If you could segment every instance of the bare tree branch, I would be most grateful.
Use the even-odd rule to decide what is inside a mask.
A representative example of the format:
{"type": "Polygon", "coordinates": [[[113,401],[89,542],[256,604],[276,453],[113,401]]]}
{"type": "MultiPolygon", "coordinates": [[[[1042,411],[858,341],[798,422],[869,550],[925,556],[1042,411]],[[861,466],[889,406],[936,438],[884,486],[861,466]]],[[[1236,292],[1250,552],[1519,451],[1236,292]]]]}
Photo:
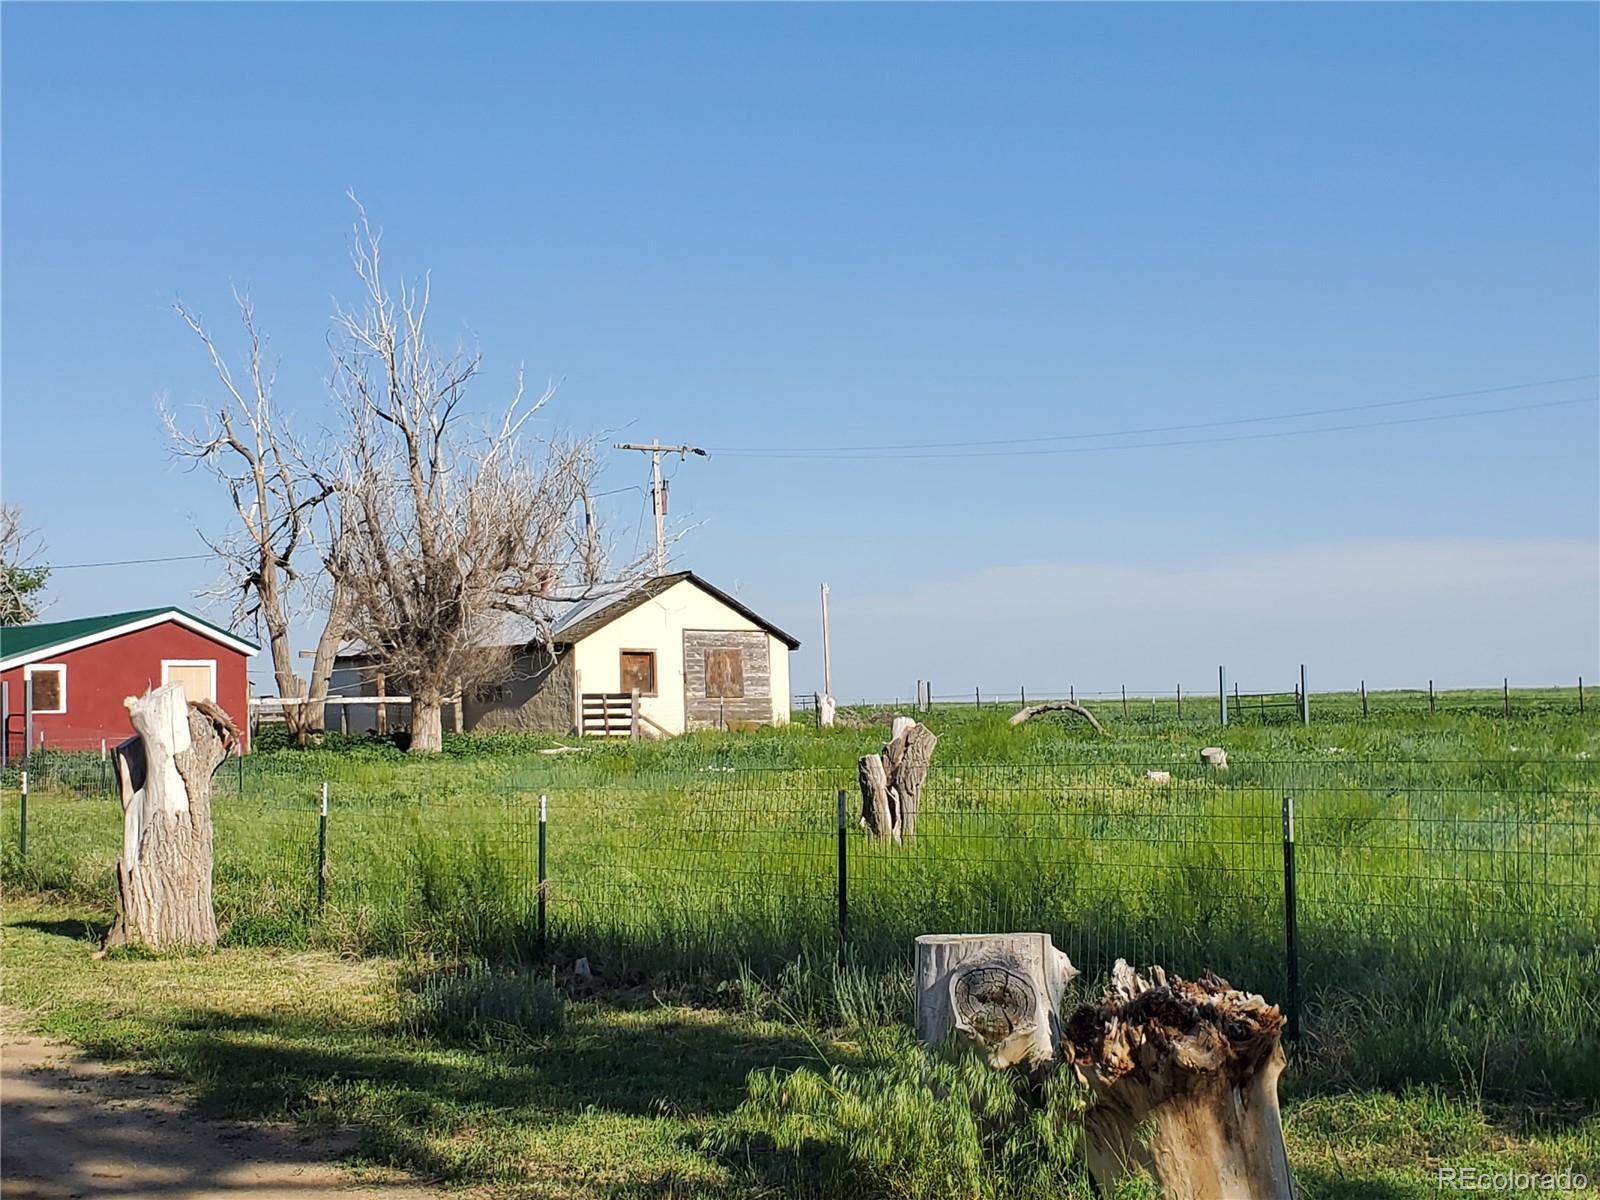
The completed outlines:
{"type": "MultiPolygon", "coordinates": [[[[350,626],[376,666],[390,679],[402,681],[413,698],[412,750],[440,749],[442,705],[448,696],[506,678],[510,652],[491,635],[498,614],[515,614],[547,640],[564,600],[595,592],[609,574],[592,493],[599,462],[594,439],[534,433],[531,421],[555,396],[553,383],[531,400],[520,372],[512,395],[493,421],[478,423],[468,417],[467,394],[482,365],[477,350],[440,351],[426,336],[430,281],[390,288],[384,278],[380,239],[358,202],[352,262],[363,295],[358,306],[334,313],[333,389],[344,411],[341,473],[343,576],[350,590],[350,626]]],[[[639,575],[638,563],[620,575],[639,575]]]]}
{"type": "Polygon", "coordinates": [[[162,409],[172,453],[208,470],[227,490],[236,522],[221,536],[203,538],[222,563],[226,581],[219,592],[231,599],[235,623],[254,623],[267,640],[279,695],[297,700],[309,695],[314,703],[284,706],[285,719],[298,742],[323,729],[323,707],[335,653],[344,636],[348,604],[338,568],[344,559],[337,540],[343,529],[335,474],[301,449],[273,396],[275,379],[248,295],[234,290],[246,346],[241,375],[238,379],[198,313],[180,302],[174,310],[202,344],[224,396],[212,407],[204,407],[197,428],[184,428],[169,409],[162,409]],[[309,681],[300,677],[293,654],[291,614],[309,609],[314,600],[327,612],[309,681]]]}

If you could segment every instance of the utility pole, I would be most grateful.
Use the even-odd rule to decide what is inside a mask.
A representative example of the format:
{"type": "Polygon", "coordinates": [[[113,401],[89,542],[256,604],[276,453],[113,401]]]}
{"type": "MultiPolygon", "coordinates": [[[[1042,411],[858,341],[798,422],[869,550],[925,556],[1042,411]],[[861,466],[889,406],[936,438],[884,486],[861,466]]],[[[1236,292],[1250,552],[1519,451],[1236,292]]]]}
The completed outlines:
{"type": "Polygon", "coordinates": [[[833,696],[831,669],[831,643],[828,606],[829,596],[829,585],[824,581],[820,588],[822,625],[822,643],[824,666],[824,690],[827,695],[833,696]]]}
{"type": "Polygon", "coordinates": [[[710,457],[704,449],[686,445],[661,445],[658,439],[649,444],[620,443],[615,445],[615,449],[650,453],[652,469],[651,499],[655,520],[656,549],[655,554],[655,574],[659,576],[666,574],[665,519],[667,507],[667,486],[661,475],[660,464],[662,454],[678,453],[680,461],[688,454],[710,457]]]}
{"type": "Polygon", "coordinates": [[[831,644],[828,603],[829,595],[829,585],[822,581],[820,588],[822,627],[822,642],[824,666],[824,693],[820,701],[818,713],[818,722],[820,727],[832,727],[835,719],[836,705],[833,695],[831,669],[831,644]]]}

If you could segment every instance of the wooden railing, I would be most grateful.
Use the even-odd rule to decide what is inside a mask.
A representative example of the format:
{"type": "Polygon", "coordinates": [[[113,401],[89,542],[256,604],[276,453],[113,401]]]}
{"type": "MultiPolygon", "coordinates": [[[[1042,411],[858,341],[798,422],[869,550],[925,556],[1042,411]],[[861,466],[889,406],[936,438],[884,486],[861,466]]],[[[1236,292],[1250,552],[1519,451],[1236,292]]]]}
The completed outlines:
{"type": "Polygon", "coordinates": [[[582,693],[580,701],[579,732],[581,736],[623,737],[638,738],[637,694],[625,692],[607,693],[582,693]]]}

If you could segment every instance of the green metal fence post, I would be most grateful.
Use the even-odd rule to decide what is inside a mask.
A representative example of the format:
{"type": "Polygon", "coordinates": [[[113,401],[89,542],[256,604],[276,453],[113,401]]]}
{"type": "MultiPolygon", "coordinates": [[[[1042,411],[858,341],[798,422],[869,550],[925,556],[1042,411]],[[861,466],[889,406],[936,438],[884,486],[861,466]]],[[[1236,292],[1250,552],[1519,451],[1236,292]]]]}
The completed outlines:
{"type": "Polygon", "coordinates": [[[841,946],[848,941],[848,865],[847,834],[848,826],[847,803],[847,792],[842,789],[837,792],[837,861],[836,892],[838,929],[841,946]]]}
{"type": "Polygon", "coordinates": [[[1228,723],[1228,710],[1225,671],[1225,667],[1219,666],[1218,672],[1219,686],[1219,713],[1221,726],[1226,727],[1228,723]]]}
{"type": "Polygon", "coordinates": [[[1298,942],[1297,937],[1297,899],[1295,865],[1294,799],[1291,792],[1283,797],[1282,810],[1286,971],[1286,998],[1287,1038],[1298,1039],[1300,1026],[1298,942]]]}

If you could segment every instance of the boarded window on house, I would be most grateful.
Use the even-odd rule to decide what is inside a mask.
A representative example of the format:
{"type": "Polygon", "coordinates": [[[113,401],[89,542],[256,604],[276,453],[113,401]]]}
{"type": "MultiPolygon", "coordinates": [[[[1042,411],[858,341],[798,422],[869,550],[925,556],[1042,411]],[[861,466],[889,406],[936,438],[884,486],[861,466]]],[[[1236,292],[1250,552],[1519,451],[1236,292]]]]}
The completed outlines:
{"type": "Polygon", "coordinates": [[[65,711],[65,665],[33,666],[27,674],[32,683],[32,705],[34,713],[59,713],[65,711]]]}
{"type": "Polygon", "coordinates": [[[656,657],[654,652],[623,650],[620,659],[620,678],[621,690],[625,692],[639,691],[641,695],[655,695],[657,690],[656,683],[656,657]]]}
{"type": "Polygon", "coordinates": [[[709,648],[704,651],[706,694],[707,698],[744,698],[743,658],[738,648],[709,648]]]}

